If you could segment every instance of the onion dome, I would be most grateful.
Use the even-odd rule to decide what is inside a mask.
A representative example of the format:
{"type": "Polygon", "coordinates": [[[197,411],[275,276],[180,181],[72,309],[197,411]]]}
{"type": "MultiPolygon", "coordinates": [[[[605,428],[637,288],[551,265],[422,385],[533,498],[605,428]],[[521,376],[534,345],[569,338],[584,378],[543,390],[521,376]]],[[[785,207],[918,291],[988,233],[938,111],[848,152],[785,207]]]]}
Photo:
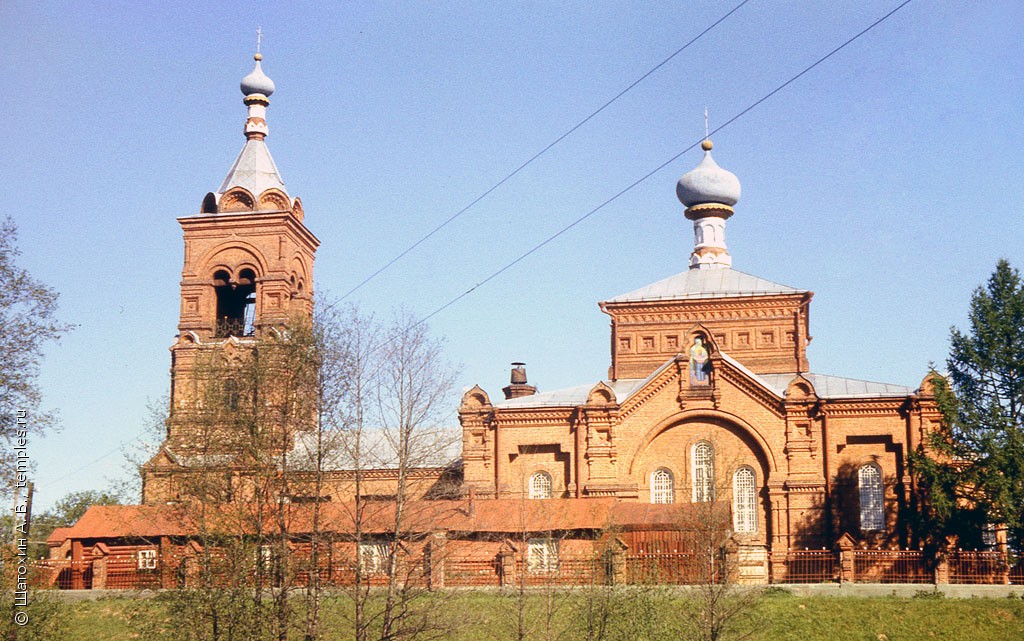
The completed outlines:
{"type": "Polygon", "coordinates": [[[240,86],[242,93],[246,96],[258,94],[268,97],[273,94],[275,87],[274,83],[269,77],[265,75],[261,67],[262,55],[258,53],[254,55],[255,67],[253,71],[242,79],[240,86]]]}
{"type": "Polygon", "coordinates": [[[740,199],[741,187],[738,178],[732,173],[719,167],[711,155],[712,144],[710,140],[705,140],[701,145],[704,150],[704,158],[696,168],[685,174],[678,181],[676,191],[678,199],[688,208],[697,205],[710,203],[721,204],[731,207],[740,199]]]}

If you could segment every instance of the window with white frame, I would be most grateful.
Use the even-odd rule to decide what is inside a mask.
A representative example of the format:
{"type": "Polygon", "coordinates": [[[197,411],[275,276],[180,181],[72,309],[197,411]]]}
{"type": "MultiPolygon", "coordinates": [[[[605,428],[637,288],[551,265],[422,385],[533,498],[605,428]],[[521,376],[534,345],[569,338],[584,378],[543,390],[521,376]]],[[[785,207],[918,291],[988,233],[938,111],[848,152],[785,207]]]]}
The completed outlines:
{"type": "Polygon", "coordinates": [[[876,531],[884,529],[884,499],[881,469],[877,464],[869,463],[860,467],[858,477],[860,508],[860,521],[861,529],[867,531],[876,531]]]}
{"type": "Polygon", "coordinates": [[[734,531],[740,533],[752,533],[757,532],[757,492],[755,472],[752,468],[745,466],[739,468],[733,475],[733,509],[734,531]]]}
{"type": "Polygon", "coordinates": [[[547,499],[552,498],[552,480],[550,475],[543,471],[539,471],[530,476],[529,483],[529,489],[528,491],[530,499],[547,499]]]}
{"type": "Polygon", "coordinates": [[[157,567],[157,549],[144,549],[142,550],[138,550],[136,558],[137,558],[137,568],[140,570],[155,570],[157,567]]]}
{"type": "Polygon", "coordinates": [[[539,574],[556,572],[558,568],[558,558],[559,548],[557,539],[544,538],[542,539],[531,539],[528,541],[527,558],[527,568],[530,573],[539,574]]]}
{"type": "Polygon", "coordinates": [[[360,571],[364,574],[383,574],[387,572],[391,547],[389,542],[385,541],[364,541],[359,544],[359,561],[360,571]]]}
{"type": "Polygon", "coordinates": [[[674,502],[674,481],[672,473],[668,470],[664,468],[658,468],[651,474],[650,483],[650,489],[651,503],[658,504],[670,504],[674,502]]]}
{"type": "Polygon", "coordinates": [[[714,500],[714,452],[711,444],[706,441],[702,441],[693,446],[692,456],[693,502],[708,502],[714,500]]]}
{"type": "Polygon", "coordinates": [[[274,558],[274,550],[272,545],[265,544],[260,546],[256,552],[256,558],[259,568],[263,570],[269,570],[272,566],[274,558]]]}

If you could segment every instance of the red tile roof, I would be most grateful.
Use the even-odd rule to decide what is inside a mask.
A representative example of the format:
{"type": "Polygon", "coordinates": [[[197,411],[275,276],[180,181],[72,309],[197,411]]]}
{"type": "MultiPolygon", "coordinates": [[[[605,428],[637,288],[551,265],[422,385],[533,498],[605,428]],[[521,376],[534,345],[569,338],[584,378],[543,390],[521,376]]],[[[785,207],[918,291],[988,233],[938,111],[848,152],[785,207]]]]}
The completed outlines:
{"type": "MultiPolygon", "coordinates": [[[[437,530],[488,534],[579,530],[688,529],[698,515],[691,504],[656,505],[610,498],[530,500],[510,499],[411,501],[403,506],[402,531],[421,533],[437,530]]],[[[92,506],[73,527],[56,530],[49,539],[58,543],[66,538],[83,539],[139,538],[195,535],[204,530],[238,535],[274,531],[276,527],[276,511],[265,507],[259,513],[254,505],[237,503],[207,507],[204,516],[199,505],[92,506]]],[[[396,504],[392,501],[367,501],[362,504],[362,531],[369,534],[387,534],[395,529],[396,504]]],[[[356,522],[354,502],[323,503],[318,517],[323,531],[354,532],[356,522]]],[[[290,504],[285,506],[288,532],[297,533],[312,531],[313,506],[309,504],[290,504]]]]}
{"type": "Polygon", "coordinates": [[[67,538],[86,539],[148,537],[186,535],[197,531],[181,506],[151,505],[129,506],[114,505],[106,506],[96,505],[89,508],[85,513],[65,534],[67,538]]]}
{"type": "Polygon", "coordinates": [[[46,540],[49,546],[58,546],[64,542],[68,537],[68,535],[72,528],[66,527],[58,527],[53,530],[46,540]]]}

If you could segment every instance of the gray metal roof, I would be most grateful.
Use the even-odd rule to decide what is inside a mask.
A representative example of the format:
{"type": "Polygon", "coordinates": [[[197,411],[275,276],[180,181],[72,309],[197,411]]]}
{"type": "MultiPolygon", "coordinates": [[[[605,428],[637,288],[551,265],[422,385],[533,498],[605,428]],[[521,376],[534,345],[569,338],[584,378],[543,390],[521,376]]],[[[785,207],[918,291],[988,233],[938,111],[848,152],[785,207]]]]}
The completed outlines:
{"type": "MultiPolygon", "coordinates": [[[[803,375],[814,387],[815,392],[819,398],[828,399],[851,398],[878,398],[905,397],[917,393],[917,388],[908,386],[886,383],[875,382],[814,373],[804,373],[803,375]]],[[[798,374],[761,374],[756,376],[767,386],[780,396],[784,396],[787,386],[798,374]]]]}
{"type": "MultiPolygon", "coordinates": [[[[908,386],[867,381],[813,373],[803,373],[804,377],[811,382],[819,398],[826,399],[871,398],[901,398],[915,394],[918,389],[908,386]]],[[[546,407],[571,407],[584,404],[596,383],[582,385],[495,402],[493,407],[508,409],[546,407]]],[[[788,384],[799,375],[795,373],[767,374],[755,374],[731,356],[721,352],[724,359],[776,396],[784,399],[788,384]]],[[[615,393],[617,402],[621,404],[675,359],[671,358],[645,379],[622,379],[615,381],[603,380],[615,393]]]]}
{"type": "Polygon", "coordinates": [[[730,297],[736,296],[784,294],[806,292],[729,268],[716,269],[691,269],[630,292],[608,299],[607,303],[730,297]]]}
{"type": "MultiPolygon", "coordinates": [[[[546,392],[537,393],[533,395],[498,401],[493,403],[495,408],[541,407],[576,406],[586,403],[589,394],[597,382],[546,392]]],[[[622,379],[615,381],[602,381],[614,391],[617,399],[620,403],[642,385],[648,379],[622,379]]]]}
{"type": "Polygon", "coordinates": [[[287,194],[283,181],[264,140],[248,139],[217,192],[219,196],[234,187],[243,187],[256,197],[267,189],[276,188],[287,194]]]}
{"type": "MultiPolygon", "coordinates": [[[[319,435],[314,431],[296,434],[294,445],[287,458],[290,467],[294,469],[314,469],[319,452],[323,458],[323,468],[329,470],[339,470],[395,468],[400,464],[396,446],[398,439],[394,430],[379,428],[364,428],[360,434],[357,448],[357,433],[353,430],[326,431],[319,435]]],[[[411,459],[405,463],[412,467],[446,467],[461,457],[462,433],[458,428],[430,427],[415,429],[411,437],[411,459]]]]}

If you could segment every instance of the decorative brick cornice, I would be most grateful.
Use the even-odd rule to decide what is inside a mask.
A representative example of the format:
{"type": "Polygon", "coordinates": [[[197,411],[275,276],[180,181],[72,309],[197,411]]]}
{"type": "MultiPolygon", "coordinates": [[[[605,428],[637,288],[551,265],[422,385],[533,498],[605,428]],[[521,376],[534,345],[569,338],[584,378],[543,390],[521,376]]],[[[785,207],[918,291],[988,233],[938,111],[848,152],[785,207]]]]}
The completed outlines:
{"type": "Polygon", "coordinates": [[[687,322],[701,322],[718,319],[750,318],[771,319],[791,318],[793,311],[800,309],[805,303],[806,293],[741,296],[720,298],[709,297],[682,300],[656,301],[608,302],[601,304],[601,309],[622,323],[639,323],[662,322],[670,323],[687,322]]]}
{"type": "Polygon", "coordinates": [[[549,426],[553,423],[563,424],[568,427],[575,407],[565,407],[563,408],[550,408],[536,409],[532,408],[511,410],[499,408],[494,408],[492,423],[501,428],[514,427],[544,427],[549,426]]]}
{"type": "Polygon", "coordinates": [[[315,249],[320,244],[320,240],[290,211],[281,211],[267,212],[252,211],[232,213],[204,214],[177,218],[183,228],[198,234],[209,232],[215,236],[223,233],[223,227],[228,226],[236,227],[240,229],[251,229],[260,234],[267,234],[270,227],[275,224],[283,225],[315,249]]]}
{"type": "Polygon", "coordinates": [[[902,416],[904,407],[908,397],[894,397],[892,398],[853,399],[845,399],[825,400],[819,405],[820,410],[828,417],[841,417],[871,415],[889,415],[902,416]]]}

